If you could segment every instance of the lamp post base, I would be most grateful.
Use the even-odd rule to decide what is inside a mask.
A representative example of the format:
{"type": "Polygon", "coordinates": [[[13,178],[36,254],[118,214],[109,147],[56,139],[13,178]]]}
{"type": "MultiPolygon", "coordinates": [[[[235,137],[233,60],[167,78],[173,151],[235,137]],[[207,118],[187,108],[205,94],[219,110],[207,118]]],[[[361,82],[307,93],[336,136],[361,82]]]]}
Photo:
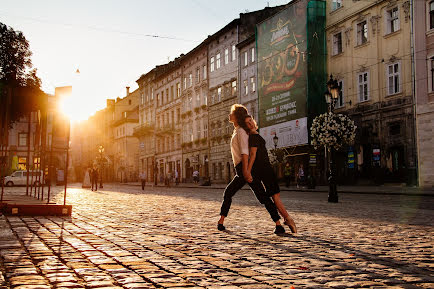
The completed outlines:
{"type": "Polygon", "coordinates": [[[334,191],[329,191],[328,200],[328,202],[333,203],[338,203],[338,196],[336,191],[332,192],[334,191]]]}

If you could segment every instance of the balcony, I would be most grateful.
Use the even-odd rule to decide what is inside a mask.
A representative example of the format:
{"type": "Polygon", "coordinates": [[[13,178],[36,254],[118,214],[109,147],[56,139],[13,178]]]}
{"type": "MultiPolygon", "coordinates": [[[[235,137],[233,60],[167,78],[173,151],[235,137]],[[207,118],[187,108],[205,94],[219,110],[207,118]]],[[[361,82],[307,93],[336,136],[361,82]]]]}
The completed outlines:
{"type": "Polygon", "coordinates": [[[180,133],[181,129],[180,131],[179,125],[166,125],[166,126],[159,128],[156,129],[156,133],[158,136],[173,135],[177,133],[180,133]]]}
{"type": "Polygon", "coordinates": [[[143,124],[134,128],[133,135],[137,137],[144,136],[150,136],[153,134],[154,130],[154,123],[145,123],[147,124],[143,124]]]}

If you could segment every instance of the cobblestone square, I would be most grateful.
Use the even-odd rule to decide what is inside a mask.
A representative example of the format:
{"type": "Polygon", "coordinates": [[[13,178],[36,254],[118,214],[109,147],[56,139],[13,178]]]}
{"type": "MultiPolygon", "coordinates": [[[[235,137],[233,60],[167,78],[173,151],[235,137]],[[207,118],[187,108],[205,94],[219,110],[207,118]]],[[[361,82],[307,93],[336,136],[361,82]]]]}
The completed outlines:
{"type": "MultiPolygon", "coordinates": [[[[146,188],[145,192],[134,186],[105,185],[104,189],[97,192],[74,187],[68,189],[67,204],[73,204],[72,217],[50,217],[0,216],[1,288],[31,289],[60,288],[123,288],[129,289],[152,288],[243,288],[247,289],[266,288],[434,288],[433,227],[434,206],[432,197],[392,195],[340,194],[340,204],[327,203],[327,193],[282,191],[282,201],[297,223],[299,234],[273,235],[274,225],[266,211],[249,190],[242,190],[235,196],[230,213],[225,223],[227,231],[219,232],[216,227],[223,190],[203,188],[146,188]]],[[[54,197],[59,203],[63,203],[63,192],[59,186],[54,197]]]]}

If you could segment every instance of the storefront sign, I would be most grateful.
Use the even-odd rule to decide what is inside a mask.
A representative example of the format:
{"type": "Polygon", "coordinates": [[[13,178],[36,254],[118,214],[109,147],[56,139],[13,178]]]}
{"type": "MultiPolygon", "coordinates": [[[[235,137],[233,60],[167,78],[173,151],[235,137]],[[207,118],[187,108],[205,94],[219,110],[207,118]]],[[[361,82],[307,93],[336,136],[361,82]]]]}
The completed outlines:
{"type": "Polygon", "coordinates": [[[349,151],[348,154],[348,168],[349,168],[353,169],[355,164],[354,153],[353,151],[349,151]]]}
{"type": "Polygon", "coordinates": [[[315,167],[316,165],[316,154],[310,154],[309,159],[309,164],[310,166],[315,167]]]}
{"type": "Polygon", "coordinates": [[[378,166],[380,165],[381,153],[379,148],[375,148],[374,150],[373,148],[373,154],[372,158],[373,162],[373,165],[378,165],[378,166]]]}

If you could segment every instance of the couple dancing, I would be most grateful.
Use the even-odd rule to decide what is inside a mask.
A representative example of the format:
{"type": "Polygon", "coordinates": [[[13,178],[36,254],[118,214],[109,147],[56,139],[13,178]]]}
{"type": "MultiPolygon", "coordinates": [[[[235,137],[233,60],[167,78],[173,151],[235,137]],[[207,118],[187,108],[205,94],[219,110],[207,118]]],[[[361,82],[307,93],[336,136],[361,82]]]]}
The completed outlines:
{"type": "Polygon", "coordinates": [[[236,171],[236,175],[226,188],[224,192],[224,198],[221,206],[220,219],[218,222],[218,230],[222,231],[225,230],[224,221],[228,214],[233,197],[247,182],[261,204],[265,206],[276,226],[273,233],[280,234],[285,233],[285,229],[280,222],[279,212],[284,219],[284,224],[289,226],[292,233],[296,233],[297,229],[294,220],[290,217],[283,204],[280,198],[280,189],[272,167],[270,163],[264,139],[258,134],[256,122],[248,113],[246,108],[242,105],[238,104],[234,104],[229,115],[229,121],[233,123],[234,129],[231,141],[231,150],[232,158],[236,171]]]}

